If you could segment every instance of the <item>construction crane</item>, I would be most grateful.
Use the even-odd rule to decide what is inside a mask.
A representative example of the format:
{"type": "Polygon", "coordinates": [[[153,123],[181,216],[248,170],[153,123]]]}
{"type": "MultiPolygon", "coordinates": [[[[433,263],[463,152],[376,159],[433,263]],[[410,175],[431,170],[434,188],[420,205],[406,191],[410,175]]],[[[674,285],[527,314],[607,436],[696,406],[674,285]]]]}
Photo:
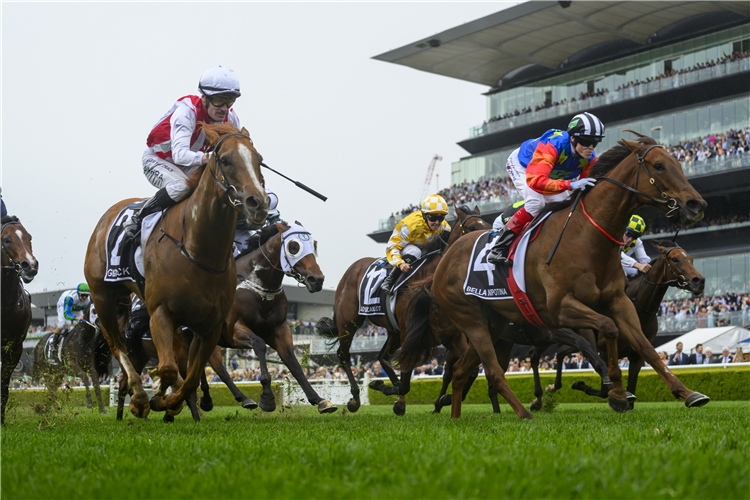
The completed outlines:
{"type": "Polygon", "coordinates": [[[419,205],[429,193],[432,180],[435,168],[436,162],[442,160],[442,157],[436,154],[435,154],[432,159],[428,167],[427,173],[420,196],[418,200],[419,205]]]}

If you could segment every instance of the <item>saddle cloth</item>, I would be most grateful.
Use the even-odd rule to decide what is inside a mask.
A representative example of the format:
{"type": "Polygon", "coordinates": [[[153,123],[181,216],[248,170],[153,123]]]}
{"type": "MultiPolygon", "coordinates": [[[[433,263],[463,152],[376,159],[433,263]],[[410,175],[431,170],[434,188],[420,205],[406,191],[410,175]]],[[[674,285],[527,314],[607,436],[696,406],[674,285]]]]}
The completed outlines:
{"type": "Polygon", "coordinates": [[[115,219],[108,232],[106,242],[107,258],[106,271],[104,281],[113,282],[128,280],[135,282],[144,282],[143,247],[162,216],[162,211],[147,216],[142,222],[140,238],[133,239],[125,238],[123,224],[137,212],[145,201],[145,200],[130,205],[121,211],[115,219]]]}
{"type": "MultiPolygon", "coordinates": [[[[382,258],[372,263],[368,268],[361,281],[359,287],[359,309],[358,314],[366,316],[382,316],[387,314],[383,306],[388,302],[388,297],[381,287],[383,281],[392,268],[386,258],[382,258]]],[[[393,293],[390,298],[389,308],[391,312],[395,312],[395,300],[397,295],[397,291],[403,284],[407,282],[426,261],[422,259],[413,266],[411,270],[400,275],[393,287],[393,293]]]]}
{"type": "Polygon", "coordinates": [[[526,254],[529,244],[538,233],[544,221],[549,215],[549,213],[533,221],[520,237],[515,240],[510,251],[513,262],[512,266],[493,264],[487,261],[487,257],[499,236],[499,231],[492,230],[483,234],[475,241],[464,286],[464,294],[473,295],[486,300],[499,300],[514,299],[527,320],[536,326],[548,328],[537,315],[526,294],[524,266],[526,254]]]}

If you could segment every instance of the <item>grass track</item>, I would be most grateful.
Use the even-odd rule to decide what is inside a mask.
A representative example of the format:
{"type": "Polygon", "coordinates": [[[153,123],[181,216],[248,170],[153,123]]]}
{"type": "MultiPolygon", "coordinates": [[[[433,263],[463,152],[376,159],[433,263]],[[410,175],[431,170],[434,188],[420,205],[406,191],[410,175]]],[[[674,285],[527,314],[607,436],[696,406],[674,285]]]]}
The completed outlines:
{"type": "Polygon", "coordinates": [[[522,422],[504,404],[502,415],[492,415],[487,405],[466,405],[461,420],[452,422],[447,413],[431,415],[427,406],[408,406],[406,417],[395,417],[389,407],[363,407],[357,414],[318,415],[314,408],[304,407],[268,414],[221,406],[204,415],[201,424],[193,424],[186,409],[172,425],[156,420],[141,422],[129,415],[123,423],[80,407],[46,423],[23,408],[13,409],[1,434],[1,494],[3,499],[32,498],[58,499],[115,498],[323,498],[327,499],[378,498],[628,498],[750,498],[750,404],[743,402],[713,402],[701,409],[688,409],[676,403],[638,403],[635,411],[620,416],[601,404],[562,404],[552,413],[537,413],[535,422],[522,422]]]}

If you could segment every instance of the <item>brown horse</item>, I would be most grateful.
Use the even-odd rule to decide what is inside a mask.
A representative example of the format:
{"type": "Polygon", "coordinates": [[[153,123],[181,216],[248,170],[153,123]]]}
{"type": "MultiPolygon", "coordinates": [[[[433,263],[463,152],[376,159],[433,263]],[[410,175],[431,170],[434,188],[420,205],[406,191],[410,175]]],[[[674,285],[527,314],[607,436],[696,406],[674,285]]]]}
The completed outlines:
{"type": "Polygon", "coordinates": [[[239,211],[252,223],[259,224],[266,219],[268,200],[262,185],[260,166],[262,159],[244,129],[240,132],[230,124],[202,124],[202,130],[214,150],[206,167],[197,169],[189,183],[196,188],[189,198],[163,213],[159,231],[155,231],[145,243],[144,253],[145,271],[145,301],[150,317],[150,330],[159,355],[159,372],[163,389],[170,385],[174,391],[169,395],[157,394],[150,402],[142,386],[139,374],[128,359],[123,332],[118,324],[118,310],[132,292],[143,298],[135,283],[127,281],[104,282],[107,259],[106,238],[108,231],[121,211],[136,200],[130,199],[117,203],[103,215],[93,233],[88,247],[84,269],[107,341],[127,376],[134,393],[129,407],[136,417],[145,417],[150,409],[178,414],[186,397],[196,390],[207,359],[213,351],[225,325],[225,319],[234,300],[236,285],[235,263],[232,254],[237,215],[239,211]],[[174,331],[177,326],[187,326],[195,335],[189,353],[188,374],[184,382],[179,374],[174,355],[174,331]]]}
{"type": "MultiPolygon", "coordinates": [[[[331,413],[337,411],[337,407],[317,394],[307,379],[295,355],[292,332],[286,321],[287,309],[287,299],[282,286],[283,277],[289,276],[305,286],[310,294],[322,290],[324,278],[315,258],[317,244],[308,231],[298,222],[291,226],[279,223],[265,231],[259,247],[237,257],[237,271],[242,280],[238,283],[236,297],[227,319],[227,328],[222,334],[220,346],[238,349],[253,348],[260,362],[263,391],[259,403],[260,408],[265,411],[274,411],[276,406],[271,388],[271,379],[266,363],[266,343],[275,349],[301,387],[311,405],[317,406],[319,413],[331,413]]],[[[229,379],[227,384],[237,399],[242,394],[229,379]]]]}
{"type": "MultiPolygon", "coordinates": [[[[363,258],[350,265],[338,285],[335,296],[333,321],[329,318],[322,318],[318,323],[315,331],[326,337],[334,339],[338,338],[339,346],[337,354],[339,361],[343,366],[351,387],[352,398],[347,404],[348,411],[355,412],[360,408],[360,390],[351,368],[350,350],[354,335],[368,317],[359,314],[359,285],[366,271],[377,258],[363,258]]],[[[370,385],[388,395],[396,394],[399,386],[399,380],[391,364],[391,360],[395,352],[400,346],[400,333],[393,330],[385,316],[369,316],[370,321],[375,325],[385,328],[388,333],[387,339],[378,355],[378,360],[394,386],[388,387],[382,384],[370,385]]],[[[456,214],[458,218],[458,228],[453,227],[447,241],[449,247],[463,234],[476,230],[486,228],[487,224],[481,217],[477,206],[473,211],[464,206],[456,207],[456,214]]],[[[441,239],[423,249],[423,254],[427,261],[410,279],[416,281],[433,274],[442,254],[442,246],[446,244],[441,239]]],[[[406,302],[401,295],[396,298],[396,318],[406,318],[406,302]]]]}
{"type": "Polygon", "coordinates": [[[45,384],[48,390],[53,393],[57,391],[65,376],[78,377],[84,382],[87,408],[92,408],[93,404],[89,387],[89,376],[92,381],[99,411],[104,414],[108,414],[103,405],[99,381],[100,376],[107,372],[111,355],[110,349],[99,328],[94,324],[90,322],[90,306],[84,310],[84,320],[79,322],[67,332],[60,344],[60,350],[59,363],[50,362],[47,358],[45,351],[47,341],[54,333],[49,333],[42,336],[33,351],[33,371],[32,380],[38,381],[44,378],[45,384]]]}
{"type": "MultiPolygon", "coordinates": [[[[528,248],[525,264],[525,280],[528,297],[544,323],[553,328],[594,329],[604,336],[607,344],[609,376],[614,388],[609,392],[609,405],[617,411],[626,411],[629,406],[622,384],[617,354],[618,334],[638,351],[657,371],[676,397],[683,397],[687,406],[703,406],[710,398],[686,388],[659,359],[657,354],[643,334],[633,304],[625,294],[625,277],[620,265],[620,244],[611,236],[624,234],[630,216],[640,205],[651,204],[671,214],[677,212],[685,223],[700,220],[707,204],[685,178],[679,163],[651,138],[641,136],[637,142],[623,141],[603,154],[592,169],[592,176],[600,181],[582,197],[580,209],[568,216],[567,211],[552,212],[528,248]],[[569,226],[559,240],[559,246],[549,266],[545,262],[567,221],[569,226]]],[[[526,322],[514,300],[489,301],[465,294],[463,288],[473,247],[478,235],[464,237],[450,248],[438,266],[433,283],[433,292],[438,303],[457,327],[468,336],[471,346],[454,367],[453,384],[452,418],[461,417],[461,389],[473,368],[481,361],[489,382],[500,392],[520,418],[534,418],[509,388],[497,359],[494,344],[510,321],[526,322]]]]}
{"type": "MultiPolygon", "coordinates": [[[[651,243],[659,250],[660,254],[652,263],[651,270],[629,281],[626,293],[635,306],[643,333],[650,344],[655,339],[658,329],[657,311],[666,292],[670,286],[688,291],[695,297],[700,296],[704,291],[705,279],[693,266],[693,258],[676,243],[666,240],[657,240],[651,243]]],[[[630,409],[634,408],[636,388],[639,374],[644,362],[642,356],[630,345],[620,340],[618,344],[619,357],[628,357],[629,361],[627,390],[630,409]]],[[[581,390],[592,396],[607,398],[607,393],[603,386],[600,390],[593,389],[582,381],[576,381],[571,388],[581,390]]],[[[578,350],[562,344],[558,349],[558,359],[578,350]]],[[[561,388],[561,365],[558,365],[556,381],[548,390],[553,391],[561,388]]],[[[532,366],[537,374],[538,364],[538,356],[532,355],[532,366]]],[[[541,386],[538,382],[534,392],[541,399],[541,386]]],[[[600,352],[605,352],[606,344],[600,340],[599,347],[600,352]]]]}
{"type": "Polygon", "coordinates": [[[31,237],[16,216],[6,216],[1,219],[2,271],[0,276],[1,312],[1,353],[2,369],[0,391],[1,406],[0,415],[0,423],[4,423],[6,405],[9,395],[9,385],[12,372],[18,364],[23,352],[23,343],[26,337],[32,316],[30,296],[23,286],[21,279],[26,283],[31,282],[38,272],[38,262],[32,252],[31,237]]]}

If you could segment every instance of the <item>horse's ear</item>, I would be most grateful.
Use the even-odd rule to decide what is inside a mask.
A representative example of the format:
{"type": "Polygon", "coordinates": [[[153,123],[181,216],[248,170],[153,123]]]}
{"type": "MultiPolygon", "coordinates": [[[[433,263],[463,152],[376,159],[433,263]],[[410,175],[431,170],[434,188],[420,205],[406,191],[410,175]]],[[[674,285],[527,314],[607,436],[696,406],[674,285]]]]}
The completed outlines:
{"type": "Polygon", "coordinates": [[[475,204],[474,211],[476,214],[480,214],[480,210],[477,204],[476,206],[475,204]]]}
{"type": "Polygon", "coordinates": [[[318,256],[318,252],[317,247],[318,247],[317,242],[317,240],[314,240],[313,244],[314,248],[314,253],[316,257],[318,256]]]}
{"type": "Polygon", "coordinates": [[[217,144],[220,138],[220,135],[214,128],[203,122],[199,122],[199,124],[202,128],[202,129],[207,141],[213,146],[217,144]]]}
{"type": "Polygon", "coordinates": [[[240,132],[249,138],[251,144],[253,144],[253,142],[249,135],[249,133],[245,127],[244,126],[240,132]]]}
{"type": "Polygon", "coordinates": [[[302,226],[302,224],[297,220],[295,220],[295,224],[296,224],[300,226],[302,226]]]}
{"type": "Polygon", "coordinates": [[[666,248],[661,242],[660,240],[655,240],[651,242],[652,246],[656,248],[660,253],[664,253],[664,252],[666,248]]]}
{"type": "Polygon", "coordinates": [[[624,140],[620,141],[632,152],[635,153],[635,152],[640,150],[641,146],[638,142],[624,140]]]}
{"type": "Polygon", "coordinates": [[[280,234],[286,231],[289,227],[285,225],[285,224],[281,222],[280,222],[275,223],[275,224],[280,234]]]}

